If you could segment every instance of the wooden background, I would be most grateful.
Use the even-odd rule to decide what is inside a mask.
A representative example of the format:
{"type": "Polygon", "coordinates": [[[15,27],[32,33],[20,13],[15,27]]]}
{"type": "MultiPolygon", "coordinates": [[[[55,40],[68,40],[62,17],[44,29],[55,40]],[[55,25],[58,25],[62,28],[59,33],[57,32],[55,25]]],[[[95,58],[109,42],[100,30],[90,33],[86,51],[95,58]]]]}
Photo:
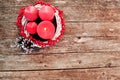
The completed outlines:
{"type": "Polygon", "coordinates": [[[30,4],[34,4],[37,0],[0,0],[0,80],[120,80],[120,0],[46,0],[44,1],[49,2],[61,9],[64,10],[64,16],[66,24],[65,23],[66,29],[66,31],[62,39],[55,46],[48,48],[42,49],[39,51],[34,52],[31,54],[26,54],[22,52],[19,48],[15,47],[15,39],[19,36],[17,27],[15,24],[16,18],[19,11],[21,7],[26,6],[30,4]]]}

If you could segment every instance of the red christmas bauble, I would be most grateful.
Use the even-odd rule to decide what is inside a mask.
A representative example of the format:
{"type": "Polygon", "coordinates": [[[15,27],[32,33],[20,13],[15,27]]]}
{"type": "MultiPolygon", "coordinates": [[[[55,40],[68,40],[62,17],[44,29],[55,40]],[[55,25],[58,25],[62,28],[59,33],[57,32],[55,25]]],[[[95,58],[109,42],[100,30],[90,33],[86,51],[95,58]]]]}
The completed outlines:
{"type": "Polygon", "coordinates": [[[27,32],[31,33],[29,34],[33,34],[37,33],[37,24],[34,22],[29,22],[28,24],[27,22],[26,28],[27,32]]]}
{"type": "Polygon", "coordinates": [[[26,7],[24,13],[25,18],[30,21],[32,21],[36,20],[38,16],[38,12],[37,8],[36,8],[33,6],[28,6],[30,7],[26,7]]]}
{"type": "Polygon", "coordinates": [[[49,6],[46,6],[44,5],[40,8],[39,13],[39,17],[43,20],[49,20],[49,21],[53,20],[55,11],[53,10],[54,9],[49,6]]]}

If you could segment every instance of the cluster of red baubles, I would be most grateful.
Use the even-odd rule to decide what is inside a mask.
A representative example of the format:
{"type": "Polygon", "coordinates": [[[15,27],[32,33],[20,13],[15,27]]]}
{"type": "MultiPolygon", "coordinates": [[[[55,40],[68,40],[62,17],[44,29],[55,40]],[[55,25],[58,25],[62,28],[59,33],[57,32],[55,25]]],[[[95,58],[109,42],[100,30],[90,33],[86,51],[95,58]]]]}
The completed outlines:
{"type": "Polygon", "coordinates": [[[44,39],[50,39],[54,36],[55,30],[55,28],[52,22],[53,18],[54,18],[54,14],[55,12],[53,8],[49,6],[43,5],[39,10],[35,7],[34,6],[30,6],[26,8],[25,9],[24,14],[25,18],[29,21],[28,22],[26,26],[26,29],[29,34],[36,34],[37,33],[39,37],[43,38],[44,39]],[[34,21],[38,18],[39,18],[43,21],[38,24],[34,21]]]}

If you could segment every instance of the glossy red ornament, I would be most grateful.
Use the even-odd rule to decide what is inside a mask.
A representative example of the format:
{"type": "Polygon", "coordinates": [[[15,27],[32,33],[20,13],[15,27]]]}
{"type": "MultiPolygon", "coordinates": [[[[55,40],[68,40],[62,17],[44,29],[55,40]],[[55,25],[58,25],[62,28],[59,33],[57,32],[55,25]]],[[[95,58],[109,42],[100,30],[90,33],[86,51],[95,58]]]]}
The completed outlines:
{"type": "Polygon", "coordinates": [[[54,10],[52,7],[43,5],[40,9],[39,12],[39,17],[43,20],[49,20],[49,21],[53,20],[55,11],[54,10]]]}
{"type": "Polygon", "coordinates": [[[27,22],[26,28],[27,32],[31,33],[29,34],[33,34],[37,33],[37,24],[34,22],[29,22],[28,24],[27,22]]]}
{"type": "Polygon", "coordinates": [[[37,32],[40,37],[44,39],[52,39],[52,37],[53,37],[55,32],[55,28],[53,24],[54,23],[52,23],[49,21],[43,21],[40,23],[39,24],[37,28],[37,32]]]}
{"type": "Polygon", "coordinates": [[[30,7],[26,7],[24,13],[25,18],[30,21],[32,21],[36,20],[38,16],[38,12],[37,8],[36,8],[33,6],[28,6],[30,7]]]}

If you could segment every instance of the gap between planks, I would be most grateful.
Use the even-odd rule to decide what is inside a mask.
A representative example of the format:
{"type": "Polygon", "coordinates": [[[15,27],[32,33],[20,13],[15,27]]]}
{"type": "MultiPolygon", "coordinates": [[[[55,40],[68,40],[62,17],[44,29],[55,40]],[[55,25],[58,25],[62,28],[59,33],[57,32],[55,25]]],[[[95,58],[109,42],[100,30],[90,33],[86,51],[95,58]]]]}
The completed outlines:
{"type": "Polygon", "coordinates": [[[95,70],[104,69],[113,69],[120,68],[120,66],[112,66],[110,67],[96,67],[82,68],[70,68],[56,69],[43,69],[29,70],[0,70],[0,74],[2,72],[29,72],[33,71],[33,72],[46,71],[61,71],[65,70],[63,71],[76,70],[92,70],[97,69],[95,70]]]}

